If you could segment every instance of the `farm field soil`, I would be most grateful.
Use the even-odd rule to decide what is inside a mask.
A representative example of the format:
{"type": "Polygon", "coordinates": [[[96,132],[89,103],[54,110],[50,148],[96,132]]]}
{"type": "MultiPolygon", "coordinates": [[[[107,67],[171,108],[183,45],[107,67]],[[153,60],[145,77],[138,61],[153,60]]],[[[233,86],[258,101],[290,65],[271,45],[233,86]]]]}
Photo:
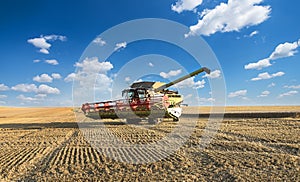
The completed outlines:
{"type": "MultiPolygon", "coordinates": [[[[224,119],[216,133],[210,142],[205,148],[201,148],[201,138],[206,130],[208,120],[204,118],[199,119],[182,117],[178,124],[167,120],[155,125],[150,125],[143,123],[136,125],[129,125],[122,121],[100,120],[86,121],[84,129],[78,128],[72,108],[0,108],[0,181],[94,181],[98,180],[125,181],[165,180],[174,181],[212,181],[300,181],[300,118],[256,118],[250,119],[244,118],[224,119]],[[108,140],[113,136],[130,144],[149,144],[160,140],[172,132],[178,125],[191,126],[191,121],[196,124],[193,131],[181,147],[166,158],[152,162],[137,164],[135,162],[142,159],[155,159],[156,153],[154,152],[150,155],[139,155],[141,151],[124,147],[118,150],[119,157],[128,160],[128,162],[117,161],[112,157],[107,156],[104,151],[114,151],[117,146],[109,145],[95,149],[85,137],[84,130],[92,131],[96,126],[105,127],[107,132],[95,132],[92,136],[108,140]]],[[[195,108],[187,107],[184,111],[195,112],[195,108]]],[[[274,108],[265,108],[266,112],[274,111],[274,108]]],[[[287,111],[293,110],[284,106],[287,111]]],[[[183,137],[178,133],[177,138],[183,137]]]]}

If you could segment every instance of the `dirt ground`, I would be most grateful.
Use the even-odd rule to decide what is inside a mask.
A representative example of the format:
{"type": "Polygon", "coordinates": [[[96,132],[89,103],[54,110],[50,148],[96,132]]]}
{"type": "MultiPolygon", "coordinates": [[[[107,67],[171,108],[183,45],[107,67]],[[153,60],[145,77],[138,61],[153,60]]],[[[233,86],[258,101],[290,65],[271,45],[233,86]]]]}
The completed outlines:
{"type": "MultiPolygon", "coordinates": [[[[79,128],[74,115],[72,108],[0,108],[0,181],[118,181],[159,181],[163,180],[174,181],[300,181],[300,118],[225,118],[220,125],[209,144],[203,148],[201,140],[206,131],[209,124],[206,118],[192,118],[182,117],[178,124],[168,120],[155,125],[150,125],[143,122],[137,125],[128,125],[124,121],[114,120],[105,120],[82,121],[84,127],[79,128]],[[136,162],[155,158],[161,152],[155,149],[149,153],[131,148],[115,146],[110,139],[115,137],[128,144],[150,144],[159,141],[173,132],[179,124],[193,131],[179,149],[162,159],[145,163],[136,163],[136,162]],[[96,149],[91,140],[86,138],[86,130],[92,136],[105,144],[96,149]],[[116,161],[118,157],[127,161],[116,161]],[[102,127],[106,130],[93,131],[102,127]],[[192,128],[191,123],[196,123],[192,128]]],[[[257,112],[262,111],[267,112],[300,111],[300,107],[249,107],[227,108],[227,112],[257,112]]],[[[199,112],[197,108],[188,107],[183,109],[187,113],[199,112]]],[[[179,140],[186,135],[185,130],[175,136],[179,140]]],[[[201,111],[209,112],[209,108],[200,108],[201,111]]],[[[166,148],[171,148],[166,141],[166,148]]]]}

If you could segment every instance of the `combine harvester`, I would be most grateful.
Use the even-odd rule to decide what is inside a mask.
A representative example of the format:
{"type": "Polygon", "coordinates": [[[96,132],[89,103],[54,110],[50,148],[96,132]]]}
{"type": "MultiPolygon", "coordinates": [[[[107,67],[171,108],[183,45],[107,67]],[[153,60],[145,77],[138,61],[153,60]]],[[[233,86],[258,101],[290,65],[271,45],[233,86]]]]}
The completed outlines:
{"type": "Polygon", "coordinates": [[[83,104],[81,109],[87,117],[95,118],[108,119],[118,119],[116,118],[126,119],[128,123],[136,123],[143,119],[148,119],[148,123],[156,123],[159,118],[173,118],[173,121],[178,121],[180,116],[182,112],[182,108],[180,106],[183,101],[183,96],[177,93],[179,92],[166,89],[182,81],[199,74],[203,72],[210,74],[210,69],[203,67],[191,73],[173,81],[168,83],[158,82],[149,82],[145,81],[133,83],[128,89],[124,89],[122,92],[123,99],[108,101],[101,102],[87,103],[83,104]]]}

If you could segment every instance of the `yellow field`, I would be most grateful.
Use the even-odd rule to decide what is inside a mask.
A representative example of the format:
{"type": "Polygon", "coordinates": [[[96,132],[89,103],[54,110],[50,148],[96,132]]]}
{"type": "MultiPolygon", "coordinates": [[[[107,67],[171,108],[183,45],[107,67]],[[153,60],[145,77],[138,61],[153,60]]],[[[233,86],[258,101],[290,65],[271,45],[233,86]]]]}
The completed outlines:
{"type": "MultiPolygon", "coordinates": [[[[176,152],[161,160],[142,164],[134,164],[134,161],[141,160],[140,156],[146,158],[155,158],[157,151],[153,151],[151,155],[139,155],[140,150],[134,150],[126,147],[119,149],[118,156],[130,162],[119,162],[105,155],[105,151],[111,151],[113,156],[115,148],[112,144],[98,149],[93,148],[84,136],[83,130],[78,128],[72,108],[0,108],[0,181],[94,181],[98,180],[125,181],[159,181],[163,180],[176,181],[236,181],[299,181],[300,177],[300,118],[294,118],[266,119],[259,118],[249,119],[245,118],[235,119],[224,119],[218,131],[208,146],[203,149],[199,148],[203,134],[207,125],[207,119],[181,118],[180,123],[188,125],[196,119],[196,126],[187,141],[176,152]]],[[[121,121],[96,121],[87,123],[86,129],[91,131],[101,123],[111,133],[99,132],[94,134],[104,140],[109,139],[112,135],[131,144],[144,144],[156,142],[172,132],[178,124],[167,120],[154,126],[144,127],[148,124],[141,123],[139,126],[129,125],[121,121]]],[[[227,107],[226,112],[255,112],[262,111],[266,112],[299,111],[299,107],[227,107]]],[[[188,113],[198,112],[198,108],[187,107],[183,110],[188,113]]],[[[206,108],[200,108],[202,112],[206,108]]],[[[210,111],[207,107],[206,113],[210,111]]],[[[178,138],[182,137],[179,133],[178,138]]]]}

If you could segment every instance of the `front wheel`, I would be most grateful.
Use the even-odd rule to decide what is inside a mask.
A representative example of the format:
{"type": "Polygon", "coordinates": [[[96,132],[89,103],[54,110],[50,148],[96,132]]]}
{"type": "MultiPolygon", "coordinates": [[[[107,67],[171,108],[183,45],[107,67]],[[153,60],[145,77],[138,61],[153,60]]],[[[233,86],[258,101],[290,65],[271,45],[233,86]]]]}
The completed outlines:
{"type": "Polygon", "coordinates": [[[142,120],[140,119],[128,119],[126,120],[128,124],[137,124],[142,120]]]}

